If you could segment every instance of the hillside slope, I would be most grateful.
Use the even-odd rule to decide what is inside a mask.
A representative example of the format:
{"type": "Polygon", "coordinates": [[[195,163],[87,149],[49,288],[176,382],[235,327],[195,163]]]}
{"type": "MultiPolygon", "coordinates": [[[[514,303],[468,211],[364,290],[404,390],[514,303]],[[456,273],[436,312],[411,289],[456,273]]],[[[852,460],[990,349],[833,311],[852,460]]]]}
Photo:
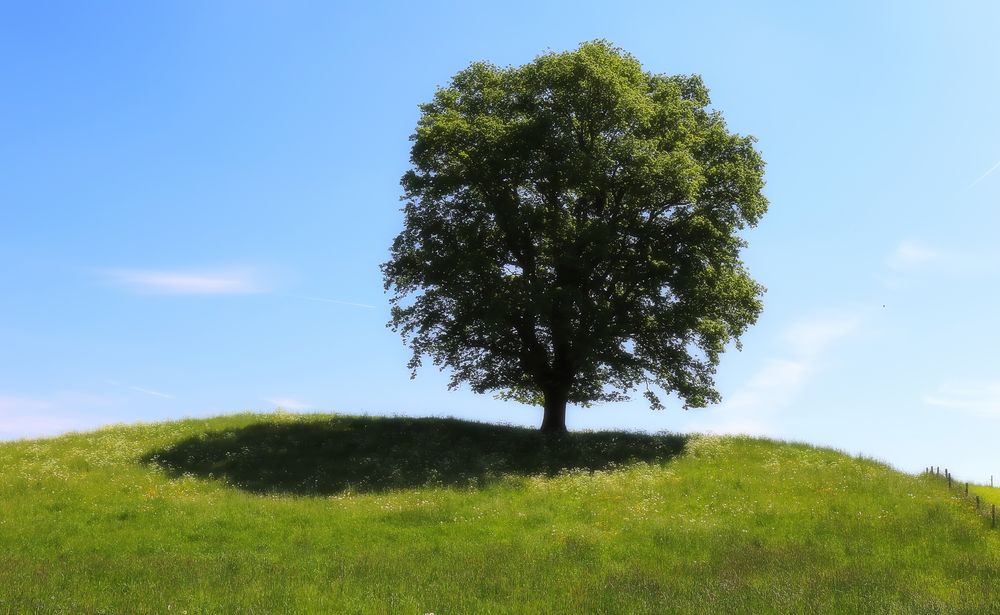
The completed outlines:
{"type": "Polygon", "coordinates": [[[448,420],[245,414],[212,419],[117,427],[50,439],[0,444],[0,612],[213,613],[332,612],[411,613],[486,613],[959,612],[993,608],[1000,589],[1000,534],[933,478],[904,475],[878,463],[804,445],[745,438],[650,436],[619,433],[573,434],[562,443],[548,443],[533,431],[448,420]]]}

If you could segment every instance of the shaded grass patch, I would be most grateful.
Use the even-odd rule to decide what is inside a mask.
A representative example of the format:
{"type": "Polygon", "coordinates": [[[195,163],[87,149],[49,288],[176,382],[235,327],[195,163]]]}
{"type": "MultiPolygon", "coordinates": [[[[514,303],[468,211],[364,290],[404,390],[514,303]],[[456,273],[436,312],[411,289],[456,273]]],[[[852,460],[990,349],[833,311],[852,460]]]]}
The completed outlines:
{"type": "Polygon", "coordinates": [[[328,416],[290,422],[262,422],[200,433],[144,455],[141,461],[157,466],[174,478],[186,475],[225,480],[228,484],[250,492],[304,495],[328,495],[340,493],[371,493],[430,486],[457,487],[485,487],[503,477],[540,475],[553,476],[566,471],[599,471],[638,462],[666,462],[684,451],[686,436],[663,434],[655,435],[627,432],[580,432],[551,437],[530,429],[437,418],[400,418],[328,416]]]}

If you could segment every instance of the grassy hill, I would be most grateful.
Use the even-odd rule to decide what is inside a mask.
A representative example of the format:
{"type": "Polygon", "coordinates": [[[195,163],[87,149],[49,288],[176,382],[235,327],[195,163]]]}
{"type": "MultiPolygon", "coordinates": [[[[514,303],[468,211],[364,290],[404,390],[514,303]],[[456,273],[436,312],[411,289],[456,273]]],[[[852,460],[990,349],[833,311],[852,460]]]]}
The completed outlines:
{"type": "Polygon", "coordinates": [[[245,414],[211,419],[116,427],[51,439],[0,444],[0,613],[237,613],[316,612],[361,613],[561,613],[960,612],[995,609],[1000,591],[1000,535],[962,499],[947,492],[938,478],[906,476],[881,464],[830,450],[757,439],[582,433],[551,443],[532,431],[449,420],[245,414]]]}

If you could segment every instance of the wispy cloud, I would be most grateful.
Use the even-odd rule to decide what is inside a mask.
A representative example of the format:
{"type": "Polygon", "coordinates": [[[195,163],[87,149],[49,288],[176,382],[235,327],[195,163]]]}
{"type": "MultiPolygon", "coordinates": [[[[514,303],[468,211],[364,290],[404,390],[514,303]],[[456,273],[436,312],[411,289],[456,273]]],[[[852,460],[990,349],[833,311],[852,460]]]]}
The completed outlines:
{"type": "Polygon", "coordinates": [[[724,406],[727,411],[756,410],[767,409],[785,404],[800,390],[810,367],[807,361],[800,359],[770,359],[758,371],[754,373],[744,385],[734,393],[724,406]]]}
{"type": "Polygon", "coordinates": [[[995,164],[978,178],[973,182],[969,186],[970,189],[982,181],[989,176],[1000,167],[1000,161],[995,164]]]}
{"type": "Polygon", "coordinates": [[[944,384],[933,391],[924,395],[922,401],[927,405],[944,409],[988,417],[1000,417],[1000,381],[980,381],[978,382],[952,382],[944,384]]]}
{"type": "Polygon", "coordinates": [[[978,245],[974,247],[950,247],[934,246],[918,240],[907,239],[900,242],[889,255],[885,263],[884,280],[890,288],[902,288],[922,276],[932,276],[937,281],[943,279],[959,279],[984,276],[994,276],[1000,273],[1000,253],[993,245],[978,245]]]}
{"type": "Polygon", "coordinates": [[[720,408],[691,427],[716,433],[740,433],[763,435],[774,431],[775,419],[781,409],[792,403],[811,378],[821,371],[824,356],[834,345],[855,334],[862,322],[860,314],[850,312],[802,319],[785,328],[780,337],[784,347],[778,355],[769,359],[723,402],[720,408]]]}
{"type": "Polygon", "coordinates": [[[238,268],[207,270],[160,270],[138,269],[111,269],[101,271],[102,276],[110,283],[141,294],[168,295],[222,295],[263,293],[268,290],[260,273],[253,268],[238,268]]]}
{"type": "Polygon", "coordinates": [[[887,266],[894,271],[906,271],[921,268],[925,268],[930,265],[937,265],[944,264],[953,258],[939,250],[917,241],[910,239],[905,239],[898,244],[887,260],[887,266]]]}
{"type": "Polygon", "coordinates": [[[269,398],[264,400],[278,408],[295,411],[309,409],[314,407],[313,405],[294,398],[286,397],[278,397],[274,398],[269,398]]]}
{"type": "Polygon", "coordinates": [[[782,336],[788,345],[792,353],[798,357],[808,359],[821,354],[833,344],[855,332],[859,327],[861,320],[860,316],[852,313],[815,318],[801,321],[788,326],[782,336]]]}

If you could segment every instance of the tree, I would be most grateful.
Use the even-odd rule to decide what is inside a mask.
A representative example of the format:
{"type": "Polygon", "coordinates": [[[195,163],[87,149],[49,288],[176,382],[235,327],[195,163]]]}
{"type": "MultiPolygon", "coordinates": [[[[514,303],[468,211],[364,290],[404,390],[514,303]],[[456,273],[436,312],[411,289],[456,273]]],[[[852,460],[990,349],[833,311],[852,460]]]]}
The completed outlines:
{"type": "Polygon", "coordinates": [[[405,338],[413,352],[409,365],[414,376],[424,357],[452,373],[450,389],[464,382],[478,393],[494,391],[502,398],[543,405],[542,432],[565,433],[566,405],[623,400],[640,387],[655,410],[663,407],[656,390],[675,394],[688,409],[721,400],[712,380],[723,349],[757,320],[763,288],[748,276],[739,254],[746,243],[737,232],[756,223],[768,207],[762,192],[764,164],[750,137],[729,133],[699,76],[669,76],[645,72],[635,58],[604,41],[592,41],[571,52],[543,54],[525,66],[503,68],[479,61],[459,73],[425,105],[412,138],[411,168],[402,178],[405,224],[382,268],[386,290],[393,290],[390,326],[405,338]]]}

